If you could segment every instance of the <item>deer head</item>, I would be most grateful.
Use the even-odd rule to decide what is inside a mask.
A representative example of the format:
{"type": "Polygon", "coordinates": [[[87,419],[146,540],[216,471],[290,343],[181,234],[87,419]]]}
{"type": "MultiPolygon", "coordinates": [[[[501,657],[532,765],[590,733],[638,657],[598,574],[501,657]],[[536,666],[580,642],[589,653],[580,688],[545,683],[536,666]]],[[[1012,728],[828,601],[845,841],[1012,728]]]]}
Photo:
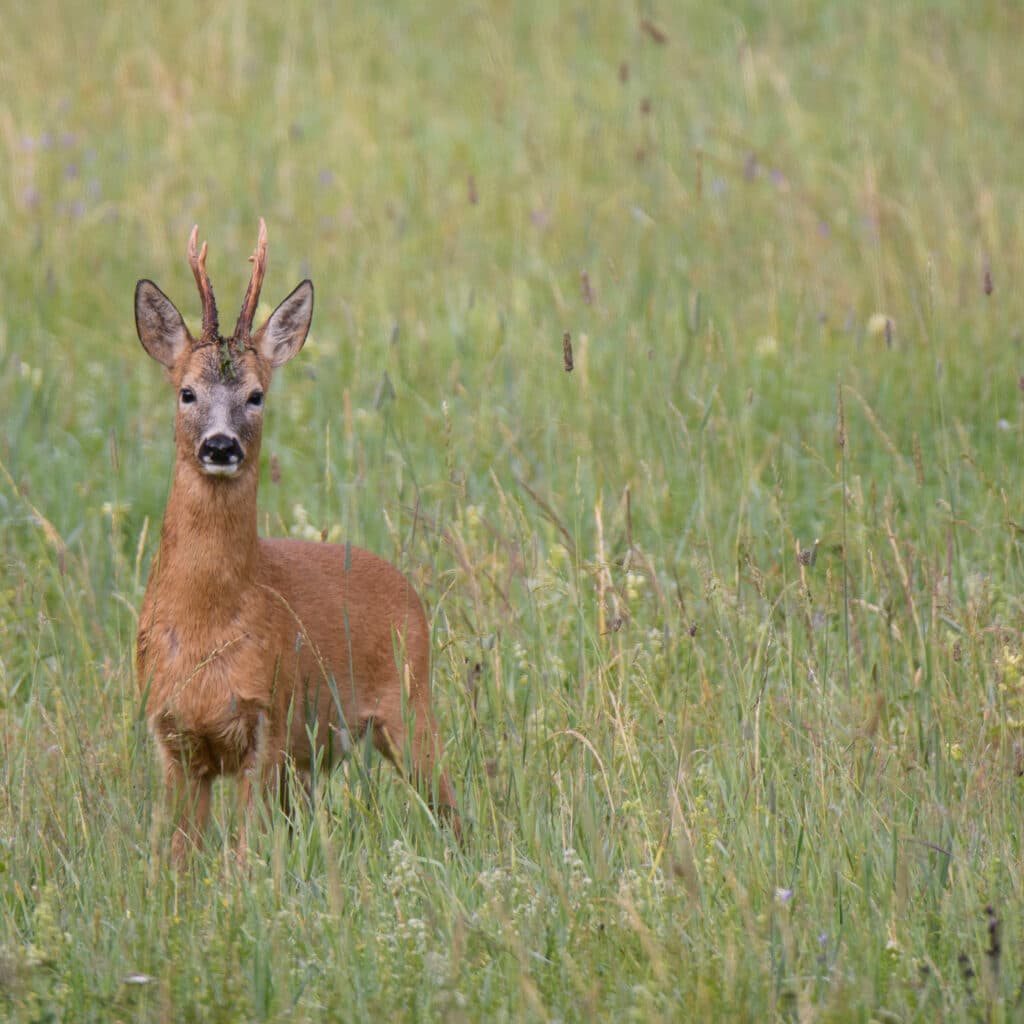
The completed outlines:
{"type": "Polygon", "coordinates": [[[310,326],[313,307],[313,285],[308,279],[299,284],[256,332],[252,328],[266,266],[267,228],[261,217],[257,245],[251,260],[253,268],[233,336],[220,335],[216,303],[205,265],[207,243],[197,252],[198,227],[193,228],[189,242],[189,260],[202,301],[202,335],[194,339],[175,305],[151,280],[139,280],[135,294],[135,313],[138,336],[146,352],[163,366],[178,395],[175,433],[179,462],[208,477],[234,478],[256,470],[262,430],[263,403],[273,369],[288,361],[302,348],[310,326]]]}

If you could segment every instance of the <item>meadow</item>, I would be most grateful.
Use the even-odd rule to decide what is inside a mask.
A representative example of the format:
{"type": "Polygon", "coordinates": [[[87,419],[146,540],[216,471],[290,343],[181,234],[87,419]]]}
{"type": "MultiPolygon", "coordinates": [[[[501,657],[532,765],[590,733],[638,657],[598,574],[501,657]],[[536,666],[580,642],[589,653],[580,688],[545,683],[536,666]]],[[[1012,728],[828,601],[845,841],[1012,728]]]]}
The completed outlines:
{"type": "Polygon", "coordinates": [[[342,3],[86,4],[14,0],[0,42],[0,1019],[23,1021],[605,1020],[998,1021],[1024,1019],[1024,472],[1024,95],[1019,74],[1024,12],[1011,0],[736,3],[342,3]],[[259,508],[263,533],[352,540],[397,562],[422,593],[432,628],[434,697],[468,834],[461,846],[377,755],[360,750],[287,822],[274,815],[241,873],[233,866],[233,794],[222,785],[207,846],[180,875],[169,869],[159,775],[133,669],[136,619],[171,477],[174,396],[136,338],[131,301],[137,278],[153,278],[195,323],[200,307],[184,251],[193,223],[210,243],[209,271],[225,312],[241,301],[260,215],[271,233],[262,316],[307,275],[317,286],[312,335],[268,393],[259,508]]]}

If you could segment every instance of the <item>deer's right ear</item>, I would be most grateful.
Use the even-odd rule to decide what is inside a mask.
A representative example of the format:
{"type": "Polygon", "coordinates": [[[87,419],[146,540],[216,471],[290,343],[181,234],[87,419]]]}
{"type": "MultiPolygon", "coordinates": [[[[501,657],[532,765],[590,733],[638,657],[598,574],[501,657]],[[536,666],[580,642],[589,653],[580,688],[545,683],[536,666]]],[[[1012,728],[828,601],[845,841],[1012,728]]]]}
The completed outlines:
{"type": "Polygon", "coordinates": [[[138,336],[146,352],[154,359],[168,369],[172,368],[180,356],[191,344],[191,339],[182,317],[172,302],[155,284],[148,280],[140,280],[137,284],[135,295],[135,313],[138,336]]]}

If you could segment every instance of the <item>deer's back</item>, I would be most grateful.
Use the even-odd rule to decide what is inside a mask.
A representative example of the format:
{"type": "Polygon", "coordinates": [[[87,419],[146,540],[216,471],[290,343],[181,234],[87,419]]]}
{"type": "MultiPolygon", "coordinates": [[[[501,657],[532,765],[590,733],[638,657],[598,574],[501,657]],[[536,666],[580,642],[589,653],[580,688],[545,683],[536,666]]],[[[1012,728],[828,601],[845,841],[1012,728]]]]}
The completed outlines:
{"type": "Polygon", "coordinates": [[[421,603],[413,587],[396,567],[373,553],[353,546],[311,542],[293,539],[261,539],[261,580],[273,597],[280,594],[279,607],[290,610],[289,616],[326,652],[339,655],[346,632],[352,632],[351,641],[361,653],[368,654],[367,648],[385,641],[391,654],[391,631],[397,629],[416,645],[427,642],[427,624],[421,603]]]}

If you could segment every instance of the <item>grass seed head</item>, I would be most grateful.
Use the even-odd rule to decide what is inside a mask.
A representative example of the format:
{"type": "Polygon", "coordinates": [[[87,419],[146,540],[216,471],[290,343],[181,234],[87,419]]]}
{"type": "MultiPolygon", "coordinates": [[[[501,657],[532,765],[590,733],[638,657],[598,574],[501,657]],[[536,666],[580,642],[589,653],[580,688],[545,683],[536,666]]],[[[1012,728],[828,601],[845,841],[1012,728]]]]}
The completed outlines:
{"type": "Polygon", "coordinates": [[[581,293],[583,300],[586,305],[592,305],[593,301],[593,293],[589,276],[587,271],[583,270],[580,275],[581,287],[581,293]]]}

